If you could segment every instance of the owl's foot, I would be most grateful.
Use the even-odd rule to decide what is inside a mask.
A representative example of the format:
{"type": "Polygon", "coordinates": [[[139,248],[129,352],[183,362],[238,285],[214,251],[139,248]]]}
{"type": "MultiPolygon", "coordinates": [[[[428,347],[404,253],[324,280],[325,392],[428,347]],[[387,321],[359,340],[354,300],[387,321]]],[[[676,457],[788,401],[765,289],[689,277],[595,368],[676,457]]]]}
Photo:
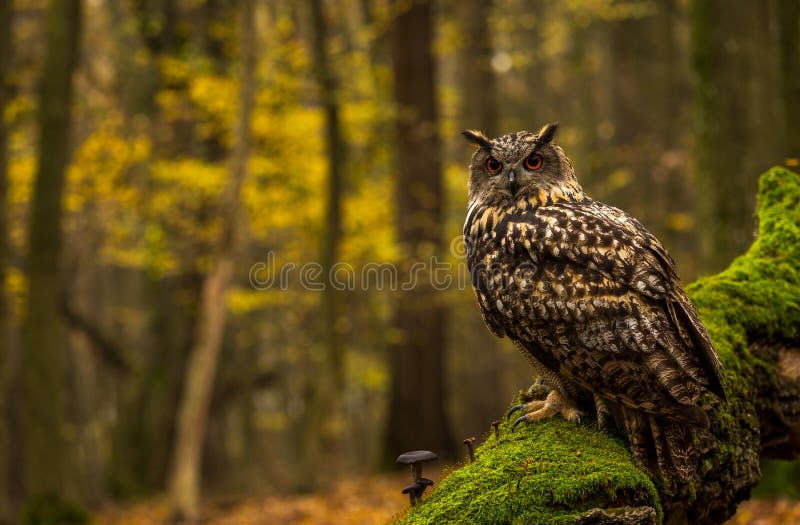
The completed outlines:
{"type": "Polygon", "coordinates": [[[512,428],[523,422],[533,422],[548,418],[558,414],[568,421],[574,421],[580,423],[581,412],[577,408],[573,401],[562,394],[555,390],[551,390],[544,400],[535,399],[519,405],[512,407],[508,414],[508,418],[517,411],[521,411],[523,415],[516,419],[512,428]]]}

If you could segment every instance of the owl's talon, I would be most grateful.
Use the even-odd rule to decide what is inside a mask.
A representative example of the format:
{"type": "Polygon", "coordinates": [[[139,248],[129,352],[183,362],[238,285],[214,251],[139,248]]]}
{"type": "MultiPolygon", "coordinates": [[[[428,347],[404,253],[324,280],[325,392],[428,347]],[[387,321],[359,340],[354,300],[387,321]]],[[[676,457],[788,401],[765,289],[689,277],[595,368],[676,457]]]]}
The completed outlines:
{"type": "MultiPolygon", "coordinates": [[[[525,405],[523,404],[518,404],[510,409],[507,415],[507,420],[510,420],[511,417],[514,413],[523,409],[525,405]]],[[[520,420],[517,420],[514,425],[516,425],[516,423],[520,420]]]]}
{"type": "Polygon", "coordinates": [[[519,417],[518,417],[512,425],[512,432],[517,426],[517,425],[523,422],[527,421],[526,415],[524,415],[519,417]]]}

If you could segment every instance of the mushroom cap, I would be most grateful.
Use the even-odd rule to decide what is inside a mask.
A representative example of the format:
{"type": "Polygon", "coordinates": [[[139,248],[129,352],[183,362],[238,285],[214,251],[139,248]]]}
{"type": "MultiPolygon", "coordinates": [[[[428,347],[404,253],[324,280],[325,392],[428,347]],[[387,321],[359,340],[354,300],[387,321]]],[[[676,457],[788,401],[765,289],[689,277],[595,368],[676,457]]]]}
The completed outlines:
{"type": "Polygon", "coordinates": [[[425,462],[434,460],[439,458],[436,454],[430,451],[422,450],[414,451],[407,452],[398,456],[396,462],[403,464],[413,464],[421,462],[425,462]]]}
{"type": "Polygon", "coordinates": [[[402,489],[402,493],[405,494],[418,491],[421,487],[422,489],[423,487],[418,481],[408,486],[407,486],[402,489]]]}
{"type": "Polygon", "coordinates": [[[412,492],[421,495],[425,490],[427,486],[431,486],[434,484],[433,480],[424,477],[420,477],[413,483],[407,486],[402,489],[402,493],[405,494],[412,492]]]}
{"type": "Polygon", "coordinates": [[[472,443],[476,441],[476,439],[475,437],[471,437],[463,440],[463,444],[472,443]]]}

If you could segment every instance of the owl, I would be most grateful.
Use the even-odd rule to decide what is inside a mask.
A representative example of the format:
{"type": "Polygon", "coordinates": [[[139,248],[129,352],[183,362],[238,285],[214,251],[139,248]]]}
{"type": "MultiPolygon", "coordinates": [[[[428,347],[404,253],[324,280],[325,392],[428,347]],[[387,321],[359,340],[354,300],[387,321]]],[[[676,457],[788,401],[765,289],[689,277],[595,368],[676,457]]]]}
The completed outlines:
{"type": "Polygon", "coordinates": [[[498,337],[508,337],[530,361],[549,393],[512,408],[521,415],[514,423],[532,422],[558,414],[569,420],[578,420],[586,411],[596,413],[598,424],[617,428],[627,436],[635,460],[652,471],[667,474],[677,473],[685,479],[696,473],[698,457],[693,448],[693,434],[709,427],[709,418],[697,401],[708,391],[725,400],[720,364],[709,337],[678,276],[673,260],[659,241],[636,219],[616,208],[590,198],[580,186],[569,158],[553,141],[558,124],[546,124],[538,133],[523,131],[492,139],[475,130],[462,133],[476,148],[471,161],[468,188],[469,203],[463,232],[469,269],[482,315],[490,331],[498,337]]]}

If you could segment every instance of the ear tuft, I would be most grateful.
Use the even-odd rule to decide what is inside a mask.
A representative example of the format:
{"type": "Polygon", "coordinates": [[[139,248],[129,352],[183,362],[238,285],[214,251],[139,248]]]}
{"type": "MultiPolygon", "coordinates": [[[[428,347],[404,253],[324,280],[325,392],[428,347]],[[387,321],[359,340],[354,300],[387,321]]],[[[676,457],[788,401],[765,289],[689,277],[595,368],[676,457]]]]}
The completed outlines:
{"type": "Polygon", "coordinates": [[[554,137],[559,126],[559,122],[555,122],[544,125],[539,131],[537,135],[539,143],[550,143],[554,137]]]}
{"type": "Polygon", "coordinates": [[[464,129],[461,133],[469,142],[477,146],[489,149],[491,149],[491,143],[489,139],[483,132],[476,130],[468,130],[464,129]]]}

